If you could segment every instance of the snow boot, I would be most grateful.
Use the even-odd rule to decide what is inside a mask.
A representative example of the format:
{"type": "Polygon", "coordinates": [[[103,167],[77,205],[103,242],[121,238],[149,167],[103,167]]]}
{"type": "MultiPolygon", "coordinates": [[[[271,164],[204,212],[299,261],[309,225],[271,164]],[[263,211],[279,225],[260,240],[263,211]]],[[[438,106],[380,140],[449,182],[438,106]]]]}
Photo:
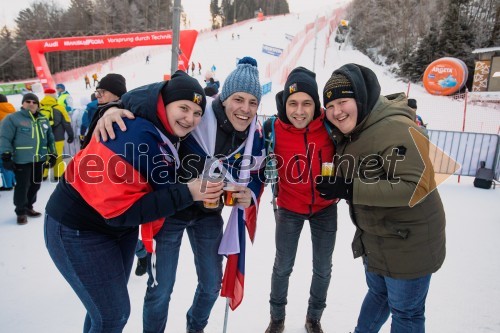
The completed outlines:
{"type": "Polygon", "coordinates": [[[305,326],[307,333],[324,333],[321,326],[320,320],[316,319],[312,319],[308,317],[307,316],[305,326]]]}
{"type": "Polygon", "coordinates": [[[285,319],[278,320],[274,320],[271,318],[269,325],[265,332],[266,333],[282,333],[284,330],[284,323],[285,319]]]}

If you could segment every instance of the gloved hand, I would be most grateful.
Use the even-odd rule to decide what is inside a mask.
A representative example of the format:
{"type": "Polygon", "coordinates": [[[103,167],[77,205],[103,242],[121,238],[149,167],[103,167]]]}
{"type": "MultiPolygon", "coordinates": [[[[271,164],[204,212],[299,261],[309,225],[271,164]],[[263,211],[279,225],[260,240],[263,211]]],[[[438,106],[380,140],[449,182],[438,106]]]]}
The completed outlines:
{"type": "Polygon", "coordinates": [[[48,156],[47,154],[47,160],[46,162],[49,168],[53,168],[55,166],[57,158],[57,156],[53,154],[49,154],[48,156]]]}
{"type": "Polygon", "coordinates": [[[3,168],[6,170],[16,171],[14,170],[16,169],[14,161],[12,159],[12,154],[9,152],[4,152],[2,155],[3,168]]]}
{"type": "Polygon", "coordinates": [[[316,180],[316,189],[320,194],[321,197],[325,199],[330,200],[337,198],[352,201],[353,197],[353,181],[350,179],[346,179],[342,177],[336,176],[317,176],[315,182],[316,180]]]}
{"type": "Polygon", "coordinates": [[[70,144],[74,141],[74,137],[68,137],[67,139],[67,143],[70,144]]]}

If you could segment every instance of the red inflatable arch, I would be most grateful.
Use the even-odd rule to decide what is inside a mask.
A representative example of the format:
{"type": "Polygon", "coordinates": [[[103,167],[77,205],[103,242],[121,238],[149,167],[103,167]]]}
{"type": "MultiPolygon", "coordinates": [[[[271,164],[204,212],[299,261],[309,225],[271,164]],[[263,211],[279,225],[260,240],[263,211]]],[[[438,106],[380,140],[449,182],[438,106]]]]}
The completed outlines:
{"type": "MultiPolygon", "coordinates": [[[[173,36],[172,31],[160,31],[156,32],[151,32],[120,34],[96,36],[70,37],[38,40],[27,40],[26,43],[37,75],[44,88],[54,87],[55,85],[45,57],[45,52],[64,51],[69,51],[95,49],[122,48],[129,48],[139,46],[166,45],[171,45],[173,36]]],[[[180,38],[179,47],[181,51],[179,55],[179,69],[185,70],[190,58],[198,33],[196,30],[184,30],[180,32],[180,38]]]]}

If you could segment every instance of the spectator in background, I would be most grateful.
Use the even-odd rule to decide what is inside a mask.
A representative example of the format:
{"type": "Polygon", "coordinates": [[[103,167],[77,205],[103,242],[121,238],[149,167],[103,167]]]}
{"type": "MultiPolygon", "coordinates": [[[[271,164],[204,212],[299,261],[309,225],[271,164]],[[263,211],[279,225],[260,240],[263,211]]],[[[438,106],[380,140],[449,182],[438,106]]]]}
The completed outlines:
{"type": "Polygon", "coordinates": [[[201,74],[202,66],[200,62],[198,62],[198,70],[200,76],[201,74]]]}
{"type": "Polygon", "coordinates": [[[27,217],[38,217],[42,214],[33,209],[42,180],[43,164],[48,160],[51,165],[55,164],[56,157],[55,152],[54,139],[49,120],[39,113],[39,99],[34,93],[28,93],[22,97],[22,106],[19,111],[8,115],[0,124],[0,154],[5,169],[14,171],[17,183],[14,192],[14,202],[18,225],[23,225],[27,223],[27,217]]]}
{"type": "MultiPolygon", "coordinates": [[[[51,126],[54,137],[57,158],[53,168],[53,175],[54,181],[58,181],[64,172],[65,170],[65,163],[63,160],[63,154],[65,138],[65,134],[67,134],[67,143],[70,144],[74,141],[74,133],[71,124],[71,120],[65,109],[57,103],[56,96],[56,90],[49,88],[44,90],[45,96],[40,102],[40,112],[44,117],[48,119],[51,126]]],[[[46,163],[44,166],[43,178],[44,180],[48,178],[49,171],[49,167],[46,163]]]]}
{"type": "Polygon", "coordinates": [[[92,75],[93,81],[93,86],[96,87],[96,83],[97,84],[99,83],[98,78],[98,77],[97,73],[93,73],[92,75]]]}
{"type": "Polygon", "coordinates": [[[85,88],[87,89],[91,88],[90,81],[90,80],[87,74],[85,74],[84,78],[85,84],[85,88]]]}
{"type": "MultiPolygon", "coordinates": [[[[0,191],[5,191],[12,190],[15,184],[15,179],[14,172],[11,170],[4,169],[2,161],[0,159],[0,174],[2,179],[1,184],[0,191]]],[[[8,115],[13,113],[16,111],[14,106],[8,102],[6,95],[0,94],[0,124],[3,119],[8,115]]]]}
{"type": "Polygon", "coordinates": [[[208,71],[205,75],[205,80],[206,86],[204,89],[207,96],[214,97],[219,93],[220,82],[215,80],[211,71],[208,71]]]}
{"type": "Polygon", "coordinates": [[[80,131],[80,136],[79,138],[80,142],[80,146],[82,146],[85,139],[86,133],[87,135],[87,130],[91,123],[95,113],[97,111],[98,107],[98,102],[97,98],[93,92],[91,95],[91,102],[90,102],[86,105],[86,109],[83,115],[82,120],[80,131]]]}
{"type": "Polygon", "coordinates": [[[82,146],[83,149],[87,145],[91,138],[91,134],[95,127],[97,122],[102,115],[101,113],[105,112],[110,106],[118,103],[123,94],[127,92],[126,84],[126,80],[122,75],[114,73],[110,73],[103,77],[100,81],[95,92],[95,95],[97,99],[98,107],[96,111],[98,116],[92,114],[92,118],[89,118],[90,122],[88,130],[89,130],[89,134],[85,136],[82,146]]]}
{"type": "Polygon", "coordinates": [[[1,94],[0,95],[0,122],[9,114],[13,113],[16,111],[14,106],[10,103],[9,103],[7,98],[5,95],[1,94]]]}
{"type": "Polygon", "coordinates": [[[207,97],[210,97],[215,98],[217,96],[218,92],[219,91],[214,88],[209,86],[205,86],[207,87],[204,87],[204,91],[207,97]]]}
{"type": "Polygon", "coordinates": [[[217,94],[220,87],[220,81],[214,78],[214,72],[210,71],[205,72],[205,76],[204,80],[206,84],[206,86],[212,86],[217,92],[217,94]]]}
{"type": "Polygon", "coordinates": [[[68,91],[66,91],[65,85],[60,83],[56,85],[57,95],[57,102],[66,109],[67,113],[71,113],[73,110],[73,101],[72,97],[68,91]]]}
{"type": "Polygon", "coordinates": [[[415,112],[415,121],[418,126],[426,130],[427,124],[424,123],[423,120],[420,115],[417,114],[417,101],[414,99],[408,99],[408,106],[414,110],[415,112]]]}

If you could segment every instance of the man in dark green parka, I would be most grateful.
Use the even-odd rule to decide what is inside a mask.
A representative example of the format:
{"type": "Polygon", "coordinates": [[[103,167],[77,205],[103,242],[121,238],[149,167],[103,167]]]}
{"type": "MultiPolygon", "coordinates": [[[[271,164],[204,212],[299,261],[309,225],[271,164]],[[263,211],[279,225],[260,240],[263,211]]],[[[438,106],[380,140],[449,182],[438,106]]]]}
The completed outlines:
{"type": "Polygon", "coordinates": [[[362,256],[365,267],[366,279],[369,288],[359,315],[355,333],[377,332],[392,313],[392,332],[425,332],[425,302],[432,274],[440,268],[445,258],[445,216],[440,197],[437,190],[427,145],[415,142],[425,142],[425,133],[414,123],[415,113],[408,105],[404,93],[381,97],[379,83],[375,74],[369,69],[356,64],[347,64],[334,71],[324,88],[324,104],[326,108],[326,116],[332,128],[331,135],[336,145],[336,176],[318,179],[317,189],[326,198],[342,198],[348,200],[352,219],[357,228],[352,245],[354,258],[362,256]]]}
{"type": "Polygon", "coordinates": [[[7,116],[1,123],[0,132],[0,154],[5,168],[14,171],[17,183],[14,190],[14,202],[18,225],[23,225],[27,223],[27,217],[38,217],[42,215],[33,208],[42,179],[43,169],[43,164],[50,159],[49,164],[53,164],[56,158],[55,153],[54,138],[49,121],[39,111],[39,99],[34,93],[28,93],[23,96],[22,103],[20,110],[7,116]]]}

